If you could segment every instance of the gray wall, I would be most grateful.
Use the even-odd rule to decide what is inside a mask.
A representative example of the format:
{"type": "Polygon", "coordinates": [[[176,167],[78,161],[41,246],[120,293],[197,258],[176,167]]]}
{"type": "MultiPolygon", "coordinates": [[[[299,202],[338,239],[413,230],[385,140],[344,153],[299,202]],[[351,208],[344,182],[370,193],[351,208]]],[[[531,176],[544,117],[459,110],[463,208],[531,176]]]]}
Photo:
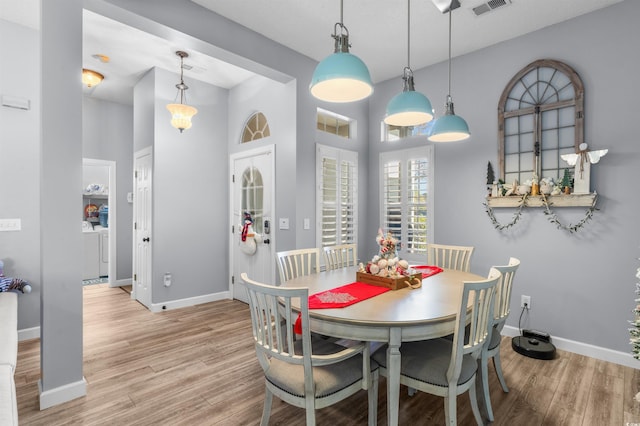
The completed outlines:
{"type": "Polygon", "coordinates": [[[83,157],[87,158],[112,161],[116,162],[116,199],[117,212],[109,212],[117,215],[116,239],[117,243],[117,268],[115,280],[129,280],[132,276],[132,204],[127,202],[126,195],[133,190],[133,106],[91,98],[84,96],[83,101],[83,157]]]}
{"type": "MultiPolygon", "coordinates": [[[[626,1],[619,4],[453,60],[452,94],[456,112],[467,120],[473,135],[468,142],[435,145],[435,226],[433,240],[440,243],[476,246],[472,267],[473,272],[486,274],[491,264],[505,264],[510,256],[520,257],[522,264],[516,278],[508,325],[517,327],[520,310],[520,294],[532,296],[532,308],[526,326],[548,331],[554,336],[624,352],[629,350],[628,320],[633,318],[635,279],[640,240],[639,200],[632,187],[637,177],[640,150],[631,113],[637,109],[636,71],[640,65],[640,52],[637,47],[640,31],[636,21],[640,13],[640,2],[626,1]],[[572,235],[551,225],[540,208],[526,209],[522,220],[510,230],[501,232],[494,229],[483,207],[487,162],[491,161],[497,174],[497,103],[502,91],[514,74],[531,62],[543,57],[564,61],[577,71],[585,84],[585,138],[591,149],[609,148],[609,154],[592,168],[592,188],[599,193],[598,210],[584,229],[572,235]]],[[[397,92],[398,82],[394,80],[378,85],[371,103],[370,125],[371,141],[370,182],[377,182],[379,152],[393,147],[379,143],[378,129],[387,101],[397,92]]],[[[429,97],[438,114],[442,114],[447,85],[447,63],[442,63],[414,73],[417,88],[429,97]]],[[[558,209],[556,213],[564,223],[575,223],[584,217],[585,208],[558,209]]],[[[514,210],[499,211],[498,218],[506,224],[510,221],[514,210]]],[[[428,143],[424,138],[402,141],[405,147],[428,143]]],[[[368,207],[377,212],[378,196],[371,196],[368,207]]],[[[375,250],[375,243],[369,243],[368,252],[375,250]]],[[[453,50],[455,54],[456,39],[454,31],[453,50]]]]}
{"type": "Polygon", "coordinates": [[[82,237],[77,214],[82,205],[82,195],[78,190],[82,184],[82,87],[78,82],[78,72],[82,67],[82,0],[67,0],[57,2],[41,2],[41,64],[41,94],[41,148],[39,161],[24,170],[41,170],[41,184],[30,189],[40,194],[40,222],[41,302],[40,306],[41,362],[41,408],[45,408],[59,389],[64,388],[66,396],[80,396],[86,392],[82,371],[82,266],[80,262],[82,251],[82,237]]]}
{"type": "Polygon", "coordinates": [[[175,85],[179,80],[179,75],[155,68],[155,111],[153,157],[153,221],[151,238],[153,258],[152,302],[157,303],[228,291],[227,271],[229,262],[227,242],[228,224],[226,207],[228,198],[227,123],[227,91],[223,89],[195,80],[188,81],[189,88],[188,97],[189,103],[197,106],[198,112],[192,121],[193,127],[181,133],[170,125],[170,115],[165,105],[174,101],[176,93],[175,85]],[[168,287],[163,286],[163,275],[166,271],[172,273],[172,285],[168,287]]]}
{"type": "Polygon", "coordinates": [[[23,278],[33,286],[33,292],[29,295],[19,298],[18,321],[19,330],[39,326],[40,322],[39,308],[41,292],[40,271],[40,196],[39,192],[40,174],[40,98],[39,69],[40,65],[39,50],[39,33],[31,29],[2,20],[0,20],[0,56],[12,59],[0,61],[0,95],[8,95],[31,100],[31,107],[28,111],[4,107],[0,107],[0,219],[20,218],[22,222],[22,231],[0,233],[0,259],[4,261],[4,272],[6,276],[23,278]],[[18,68],[15,64],[22,64],[18,68]]]}

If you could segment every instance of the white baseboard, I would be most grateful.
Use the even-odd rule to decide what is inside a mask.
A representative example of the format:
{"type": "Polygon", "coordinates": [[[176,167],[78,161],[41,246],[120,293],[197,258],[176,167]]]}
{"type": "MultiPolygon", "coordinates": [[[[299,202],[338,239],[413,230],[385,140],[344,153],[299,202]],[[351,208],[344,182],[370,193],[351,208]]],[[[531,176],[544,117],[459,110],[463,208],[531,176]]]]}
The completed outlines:
{"type": "Polygon", "coordinates": [[[42,385],[41,380],[38,381],[39,399],[40,410],[46,409],[86,395],[86,381],[83,376],[82,380],[45,391],[42,390],[42,385]]]}
{"type": "Polygon", "coordinates": [[[35,327],[19,330],[18,331],[18,341],[30,340],[31,339],[40,338],[40,326],[36,327],[35,327]]]}
{"type": "Polygon", "coordinates": [[[221,300],[230,299],[231,296],[229,291],[223,292],[176,300],[168,301],[161,303],[153,304],[148,308],[152,312],[160,312],[168,310],[182,308],[221,300]]]}
{"type": "MultiPolygon", "coordinates": [[[[601,360],[629,367],[636,369],[640,369],[640,361],[635,359],[630,353],[622,352],[596,346],[559,337],[551,336],[552,342],[556,348],[562,350],[582,355],[601,360]]],[[[513,337],[520,335],[520,329],[510,326],[505,326],[502,331],[502,335],[513,337]]]]}
{"type": "Polygon", "coordinates": [[[109,287],[113,288],[114,287],[119,287],[127,285],[131,285],[133,281],[132,282],[132,278],[128,278],[124,279],[121,279],[117,280],[114,282],[110,282],[109,287]]]}

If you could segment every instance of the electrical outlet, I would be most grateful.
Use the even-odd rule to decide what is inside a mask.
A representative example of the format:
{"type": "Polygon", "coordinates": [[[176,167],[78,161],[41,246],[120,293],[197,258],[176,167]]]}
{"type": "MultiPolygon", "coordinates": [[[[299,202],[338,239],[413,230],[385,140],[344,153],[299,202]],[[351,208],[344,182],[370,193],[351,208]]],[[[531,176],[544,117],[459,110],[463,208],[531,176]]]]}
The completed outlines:
{"type": "Polygon", "coordinates": [[[525,307],[525,303],[528,309],[531,309],[531,297],[526,295],[521,295],[521,307],[525,307]]]}

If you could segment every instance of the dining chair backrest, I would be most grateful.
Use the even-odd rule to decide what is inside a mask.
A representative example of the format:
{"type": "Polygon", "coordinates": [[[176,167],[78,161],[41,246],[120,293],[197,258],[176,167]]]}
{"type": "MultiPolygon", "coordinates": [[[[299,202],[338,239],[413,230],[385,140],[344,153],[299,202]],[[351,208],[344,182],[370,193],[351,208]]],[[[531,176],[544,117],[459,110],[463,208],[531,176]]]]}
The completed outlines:
{"type": "Polygon", "coordinates": [[[246,273],[242,273],[241,277],[247,288],[251,313],[253,337],[258,358],[263,370],[267,371],[270,365],[271,358],[276,358],[292,364],[304,365],[304,374],[311,374],[311,367],[310,356],[311,352],[308,310],[308,288],[289,288],[266,285],[249,279],[246,273]],[[292,312],[292,298],[299,298],[302,329],[302,354],[295,354],[294,345],[294,334],[285,332],[293,329],[296,316],[287,314],[292,312]]]}
{"type": "Polygon", "coordinates": [[[494,421],[494,415],[490,397],[488,371],[488,360],[493,359],[494,368],[500,384],[504,392],[509,392],[502,370],[500,355],[500,349],[502,338],[501,333],[510,312],[510,302],[512,291],[513,280],[516,272],[520,265],[520,260],[516,258],[511,257],[507,266],[493,266],[493,269],[501,272],[502,276],[497,286],[494,309],[494,313],[489,328],[491,333],[489,337],[490,341],[482,348],[480,367],[480,374],[483,393],[483,398],[488,419],[494,421]]]}
{"type": "Polygon", "coordinates": [[[466,246],[444,245],[431,243],[427,245],[427,261],[429,265],[436,266],[446,269],[452,269],[466,272],[470,272],[470,261],[475,247],[466,246]]]}
{"type": "Polygon", "coordinates": [[[496,288],[502,274],[496,268],[491,268],[487,279],[479,281],[465,281],[462,295],[460,308],[457,316],[453,342],[453,352],[447,377],[451,374],[459,377],[463,354],[471,354],[477,358],[486,340],[490,335],[490,326],[494,311],[496,288]]]}
{"type": "Polygon", "coordinates": [[[357,248],[356,244],[343,244],[323,248],[325,261],[326,270],[331,270],[351,266],[356,266],[357,258],[357,248]]]}
{"type": "Polygon", "coordinates": [[[277,261],[281,284],[299,276],[304,276],[320,272],[319,262],[320,252],[318,248],[308,248],[277,252],[277,261]]]}
{"type": "Polygon", "coordinates": [[[515,274],[520,265],[520,260],[511,256],[508,265],[504,266],[492,266],[502,273],[502,279],[497,288],[496,301],[494,311],[494,315],[493,324],[499,326],[499,332],[502,328],[506,320],[510,313],[510,304],[512,292],[512,285],[515,274]]]}

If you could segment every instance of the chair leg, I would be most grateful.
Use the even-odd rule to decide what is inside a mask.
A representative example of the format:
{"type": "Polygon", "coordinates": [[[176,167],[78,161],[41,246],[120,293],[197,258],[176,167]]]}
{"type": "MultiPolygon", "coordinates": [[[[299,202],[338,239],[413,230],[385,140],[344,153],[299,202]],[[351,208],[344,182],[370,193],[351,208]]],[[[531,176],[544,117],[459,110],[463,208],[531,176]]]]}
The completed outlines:
{"type": "Polygon", "coordinates": [[[307,408],[306,411],[306,426],[314,426],[316,425],[315,414],[315,409],[311,409],[307,408]]]}
{"type": "Polygon", "coordinates": [[[266,387],[265,397],[263,411],[260,425],[263,426],[268,426],[270,415],[272,404],[273,395],[270,390],[266,387]]]}
{"type": "Polygon", "coordinates": [[[501,366],[500,354],[499,350],[494,356],[493,359],[494,367],[496,371],[499,381],[502,387],[504,392],[508,394],[509,390],[504,379],[501,366]]]}
{"type": "MultiPolygon", "coordinates": [[[[472,408],[473,413],[477,424],[481,426],[485,424],[484,423],[479,409],[477,397],[476,387],[475,382],[469,389],[469,395],[470,401],[472,408]]],[[[472,380],[476,381],[477,377],[472,380]]]]}
{"type": "Polygon", "coordinates": [[[377,423],[377,411],[378,395],[379,375],[379,371],[376,369],[372,375],[372,379],[369,385],[368,394],[368,426],[375,426],[377,423]]]}
{"type": "Polygon", "coordinates": [[[448,396],[444,397],[445,411],[445,424],[452,426],[457,426],[457,407],[456,400],[457,396],[455,390],[456,390],[454,386],[449,386],[448,391],[448,396]]]}
{"type": "Polygon", "coordinates": [[[487,356],[485,352],[483,352],[480,361],[480,380],[482,387],[483,398],[486,411],[487,415],[489,421],[494,421],[494,416],[492,411],[492,407],[490,398],[488,372],[488,360],[487,356]]]}

